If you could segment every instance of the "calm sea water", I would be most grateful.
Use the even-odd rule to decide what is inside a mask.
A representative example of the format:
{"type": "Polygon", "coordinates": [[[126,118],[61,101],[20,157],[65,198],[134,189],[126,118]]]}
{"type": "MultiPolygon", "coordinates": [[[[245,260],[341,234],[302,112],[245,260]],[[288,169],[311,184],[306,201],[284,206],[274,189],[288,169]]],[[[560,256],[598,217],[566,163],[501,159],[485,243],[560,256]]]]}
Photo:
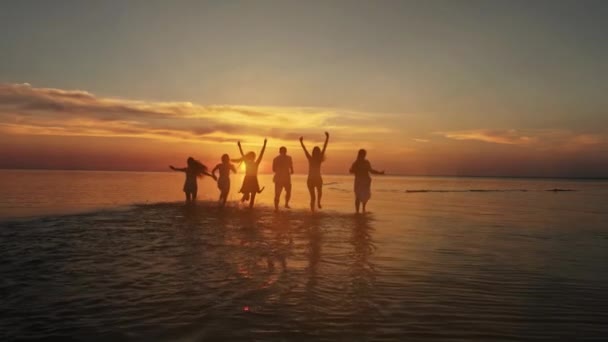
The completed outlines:
{"type": "Polygon", "coordinates": [[[233,177],[232,206],[223,210],[216,209],[217,188],[210,178],[199,181],[200,201],[195,209],[182,206],[183,173],[29,171],[0,171],[0,291],[1,295],[0,339],[65,337],[87,340],[181,340],[185,341],[228,340],[371,340],[605,340],[608,336],[608,182],[472,178],[375,177],[368,215],[353,215],[352,177],[325,175],[324,208],[320,213],[310,214],[304,176],[295,176],[292,209],[274,213],[271,208],[273,188],[270,176],[262,176],[260,183],[268,188],[259,196],[259,205],[252,211],[237,205],[239,177],[233,177]]]}

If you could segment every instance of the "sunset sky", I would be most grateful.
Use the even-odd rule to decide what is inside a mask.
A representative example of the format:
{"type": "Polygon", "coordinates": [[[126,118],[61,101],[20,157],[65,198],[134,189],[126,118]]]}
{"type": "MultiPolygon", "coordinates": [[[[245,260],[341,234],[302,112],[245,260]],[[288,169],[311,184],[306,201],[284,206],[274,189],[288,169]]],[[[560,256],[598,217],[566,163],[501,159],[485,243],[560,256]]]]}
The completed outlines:
{"type": "Polygon", "coordinates": [[[269,171],[270,162],[283,144],[294,158],[296,173],[308,171],[297,137],[303,135],[309,147],[322,144],[324,130],[331,133],[324,173],[346,173],[359,148],[366,148],[373,167],[393,174],[428,175],[608,177],[608,1],[384,1],[5,1],[0,4],[0,168],[100,169],[105,170],[166,170],[168,164],[183,165],[189,155],[213,166],[223,153],[238,155],[236,141],[241,139],[245,150],[259,151],[265,136],[269,141],[263,171],[269,171]]]}

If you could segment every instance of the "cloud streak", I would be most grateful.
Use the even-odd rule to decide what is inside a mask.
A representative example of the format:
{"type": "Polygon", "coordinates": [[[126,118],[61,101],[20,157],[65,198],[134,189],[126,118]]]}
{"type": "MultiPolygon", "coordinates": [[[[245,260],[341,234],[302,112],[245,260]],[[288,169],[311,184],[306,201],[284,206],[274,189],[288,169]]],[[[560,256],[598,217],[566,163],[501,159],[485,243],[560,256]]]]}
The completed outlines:
{"type": "Polygon", "coordinates": [[[321,129],[344,135],[362,133],[370,134],[391,132],[390,128],[379,124],[374,114],[323,108],[305,107],[263,107],[220,105],[204,106],[188,102],[156,102],[100,97],[82,90],[66,90],[51,88],[38,88],[26,84],[0,84],[0,130],[15,134],[64,135],[137,137],[163,139],[173,139],[222,142],[227,141],[234,141],[244,136],[267,136],[279,139],[295,139],[301,135],[318,134],[321,129]]]}
{"type": "Polygon", "coordinates": [[[536,149],[571,151],[582,149],[604,148],[608,144],[608,140],[604,134],[573,132],[569,130],[559,129],[539,129],[517,130],[513,129],[501,130],[479,129],[473,130],[438,132],[434,133],[451,140],[468,141],[478,141],[495,144],[524,146],[536,149]]]}

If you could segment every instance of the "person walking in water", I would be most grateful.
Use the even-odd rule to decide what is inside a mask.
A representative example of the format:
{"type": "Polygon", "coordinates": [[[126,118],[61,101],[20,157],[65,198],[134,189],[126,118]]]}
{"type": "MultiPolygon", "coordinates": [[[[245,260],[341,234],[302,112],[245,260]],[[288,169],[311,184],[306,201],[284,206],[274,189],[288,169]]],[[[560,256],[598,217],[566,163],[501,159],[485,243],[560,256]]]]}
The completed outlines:
{"type": "Polygon", "coordinates": [[[217,184],[220,191],[220,199],[219,197],[220,208],[225,206],[230,188],[230,171],[236,174],[236,169],[231,162],[228,154],[223,154],[221,158],[221,163],[216,165],[211,174],[215,177],[216,170],[219,170],[219,177],[217,181],[217,184]]]}
{"type": "Polygon", "coordinates": [[[242,158],[231,160],[234,162],[244,162],[246,167],[246,172],[240,192],[243,194],[241,201],[244,202],[249,200],[249,208],[253,208],[255,200],[256,194],[262,192],[264,188],[260,189],[257,177],[258,169],[260,163],[263,157],[268,139],[264,139],[264,143],[257,161],[255,152],[251,151],[246,154],[243,153],[242,147],[239,140],[237,144],[242,158]]]}
{"type": "Polygon", "coordinates": [[[366,205],[371,196],[371,180],[370,173],[380,175],[384,174],[384,171],[377,171],[373,169],[370,163],[366,158],[366,150],[360,149],[358,153],[356,161],[352,165],[349,172],[355,176],[354,183],[355,201],[356,213],[359,213],[360,208],[360,204],[362,204],[362,210],[364,214],[366,211],[366,205]]]}
{"type": "Polygon", "coordinates": [[[329,137],[329,133],[325,131],[325,140],[322,151],[317,145],[312,149],[312,155],[308,152],[303,142],[303,137],[300,137],[300,143],[304,151],[309,164],[309,169],[307,181],[307,185],[310,195],[310,205],[311,211],[315,212],[315,198],[316,196],[317,206],[320,210],[322,208],[321,203],[323,181],[321,175],[321,165],[325,158],[325,153],[328,143],[329,137]],[[316,188],[316,194],[314,193],[316,188]]]}
{"type": "Polygon", "coordinates": [[[186,172],[186,179],[183,187],[186,197],[186,204],[192,204],[196,201],[197,195],[197,177],[203,177],[203,175],[211,176],[215,179],[217,178],[208,172],[207,167],[200,162],[191,157],[187,158],[187,167],[183,168],[176,168],[170,164],[170,168],[175,171],[186,172]]]}
{"type": "Polygon", "coordinates": [[[275,211],[278,211],[278,209],[280,198],[283,188],[285,189],[285,208],[290,208],[289,203],[291,195],[292,184],[291,183],[291,174],[293,174],[293,164],[291,156],[288,156],[286,147],[282,146],[279,150],[279,156],[274,157],[272,169],[275,174],[273,178],[275,185],[275,194],[274,201],[275,211]]]}

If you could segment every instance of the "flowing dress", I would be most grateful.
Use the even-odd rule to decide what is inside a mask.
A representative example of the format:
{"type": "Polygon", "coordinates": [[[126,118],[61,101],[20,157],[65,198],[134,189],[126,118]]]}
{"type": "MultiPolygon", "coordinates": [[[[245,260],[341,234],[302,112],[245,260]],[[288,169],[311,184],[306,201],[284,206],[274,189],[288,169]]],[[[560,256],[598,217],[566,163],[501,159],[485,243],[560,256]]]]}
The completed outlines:
{"type": "Polygon", "coordinates": [[[254,161],[245,161],[246,167],[246,174],[244,178],[242,186],[239,192],[242,193],[256,193],[260,191],[259,185],[257,177],[258,168],[258,164],[254,161]]]}
{"type": "Polygon", "coordinates": [[[354,189],[355,195],[357,199],[364,202],[368,201],[371,197],[371,176],[370,178],[371,165],[368,160],[358,160],[353,163],[351,167],[351,171],[355,176],[354,185],[354,189]]]}

